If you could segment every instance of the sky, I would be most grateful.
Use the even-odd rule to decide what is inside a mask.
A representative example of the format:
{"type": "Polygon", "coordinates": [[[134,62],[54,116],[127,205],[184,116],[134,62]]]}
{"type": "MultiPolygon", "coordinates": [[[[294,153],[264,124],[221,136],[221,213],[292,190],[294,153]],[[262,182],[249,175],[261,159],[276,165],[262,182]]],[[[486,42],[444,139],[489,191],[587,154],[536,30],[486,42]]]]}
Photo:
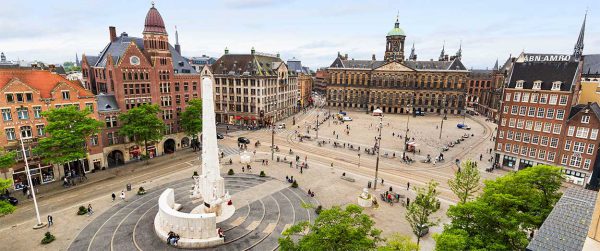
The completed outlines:
{"type": "MultiPolygon", "coordinates": [[[[406,0],[278,0],[155,0],[155,5],[163,17],[171,43],[175,43],[175,25],[179,32],[179,38],[183,56],[200,56],[204,54],[219,58],[227,46],[231,53],[249,53],[253,46],[258,52],[279,53],[284,60],[295,57],[313,69],[330,66],[339,51],[355,59],[370,59],[372,54],[382,60],[385,49],[385,35],[392,28],[398,14],[401,28],[406,32],[405,55],[409,54],[413,42],[419,60],[438,59],[443,43],[448,54],[455,54],[462,40],[463,62],[468,68],[480,69],[491,68],[497,58],[501,62],[524,51],[534,53],[572,53],[585,13],[588,8],[584,54],[600,53],[600,0],[506,0],[502,1],[470,0],[451,1],[439,0],[410,1],[406,0]]],[[[38,60],[49,63],[73,62],[76,54],[97,55],[109,41],[108,26],[115,26],[118,34],[125,31],[131,36],[141,37],[146,14],[152,1],[132,0],[124,1],[102,0],[42,1],[0,0],[0,51],[5,53],[9,60],[38,60]]]]}

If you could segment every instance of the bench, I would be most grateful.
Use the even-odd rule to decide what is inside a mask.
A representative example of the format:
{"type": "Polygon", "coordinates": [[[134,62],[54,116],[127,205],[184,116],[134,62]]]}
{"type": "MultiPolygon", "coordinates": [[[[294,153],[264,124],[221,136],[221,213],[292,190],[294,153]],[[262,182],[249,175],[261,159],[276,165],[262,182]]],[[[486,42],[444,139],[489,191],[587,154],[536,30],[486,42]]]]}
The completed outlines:
{"type": "Polygon", "coordinates": [[[341,179],[351,182],[355,182],[355,179],[350,177],[345,176],[341,176],[341,179]]]}

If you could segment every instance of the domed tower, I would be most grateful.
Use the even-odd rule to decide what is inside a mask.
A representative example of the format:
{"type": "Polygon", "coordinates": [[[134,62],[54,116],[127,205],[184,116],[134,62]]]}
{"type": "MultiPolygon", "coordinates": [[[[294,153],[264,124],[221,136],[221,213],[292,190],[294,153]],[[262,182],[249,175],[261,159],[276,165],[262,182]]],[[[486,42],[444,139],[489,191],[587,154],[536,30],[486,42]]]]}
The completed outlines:
{"type": "Polygon", "coordinates": [[[387,33],[386,40],[386,49],[384,57],[384,61],[404,61],[404,44],[406,36],[404,32],[399,26],[398,16],[393,29],[387,33]]]}
{"type": "Polygon", "coordinates": [[[144,45],[145,49],[148,53],[150,55],[152,64],[156,66],[159,65],[163,66],[172,65],[171,56],[168,45],[168,36],[167,32],[165,28],[164,22],[158,10],[154,7],[154,3],[152,3],[152,6],[149,10],[146,16],[143,34],[144,45]]]}

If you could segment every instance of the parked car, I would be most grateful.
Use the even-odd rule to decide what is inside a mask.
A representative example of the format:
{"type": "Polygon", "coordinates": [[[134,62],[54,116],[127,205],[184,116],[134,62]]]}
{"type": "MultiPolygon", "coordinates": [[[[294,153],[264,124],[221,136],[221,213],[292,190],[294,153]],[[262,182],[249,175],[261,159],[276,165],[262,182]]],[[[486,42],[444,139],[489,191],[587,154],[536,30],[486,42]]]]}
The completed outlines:
{"type": "Polygon", "coordinates": [[[6,201],[10,203],[11,205],[16,206],[18,203],[18,199],[17,199],[14,197],[4,194],[1,194],[3,195],[0,195],[0,200],[2,201],[6,201]]]}
{"type": "Polygon", "coordinates": [[[250,144],[250,140],[248,138],[244,137],[239,137],[238,139],[238,143],[249,144],[250,144]]]}
{"type": "Polygon", "coordinates": [[[224,135],[220,133],[217,133],[217,139],[224,139],[224,135]]]}
{"type": "Polygon", "coordinates": [[[342,120],[345,121],[352,121],[352,118],[347,116],[345,116],[345,118],[344,116],[342,120]]]}
{"type": "Polygon", "coordinates": [[[427,114],[425,112],[419,111],[415,111],[415,114],[418,116],[424,116],[427,114]]]}
{"type": "Polygon", "coordinates": [[[286,128],[286,124],[284,123],[282,123],[276,126],[278,127],[276,128],[281,129],[285,129],[286,128]]]}

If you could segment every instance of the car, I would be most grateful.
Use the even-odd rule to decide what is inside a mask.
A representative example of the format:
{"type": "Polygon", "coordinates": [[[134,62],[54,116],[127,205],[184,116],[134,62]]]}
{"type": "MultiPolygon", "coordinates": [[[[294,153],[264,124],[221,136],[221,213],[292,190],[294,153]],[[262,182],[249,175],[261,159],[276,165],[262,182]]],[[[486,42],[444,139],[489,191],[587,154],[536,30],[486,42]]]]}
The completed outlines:
{"type": "Polygon", "coordinates": [[[217,139],[224,139],[224,135],[220,133],[217,133],[217,139]]]}
{"type": "Polygon", "coordinates": [[[345,116],[345,118],[344,116],[342,120],[345,121],[352,121],[352,118],[347,116],[345,116]]]}
{"type": "Polygon", "coordinates": [[[284,123],[277,125],[277,128],[280,129],[285,129],[286,128],[286,124],[284,123]]]}
{"type": "Polygon", "coordinates": [[[250,144],[250,140],[248,138],[244,137],[239,137],[238,139],[238,143],[249,144],[250,144]]]}
{"type": "Polygon", "coordinates": [[[425,116],[426,114],[426,113],[421,111],[417,111],[414,113],[418,116],[425,116]]]}
{"type": "Polygon", "coordinates": [[[6,194],[2,194],[1,196],[0,194],[0,201],[6,201],[12,205],[15,206],[18,204],[18,199],[17,199],[14,197],[10,196],[6,194]]]}

